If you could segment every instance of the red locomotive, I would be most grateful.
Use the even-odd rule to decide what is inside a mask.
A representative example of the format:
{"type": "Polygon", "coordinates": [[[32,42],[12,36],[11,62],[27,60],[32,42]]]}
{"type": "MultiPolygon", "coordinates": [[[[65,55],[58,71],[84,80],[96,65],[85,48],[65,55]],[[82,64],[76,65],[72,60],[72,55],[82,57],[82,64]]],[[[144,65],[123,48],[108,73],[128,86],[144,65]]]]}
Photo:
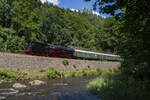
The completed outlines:
{"type": "Polygon", "coordinates": [[[28,46],[24,49],[24,53],[31,55],[46,56],[54,57],[67,58],[74,58],[74,49],[69,47],[59,46],[54,45],[44,42],[38,41],[34,41],[36,42],[33,42],[28,46]]]}

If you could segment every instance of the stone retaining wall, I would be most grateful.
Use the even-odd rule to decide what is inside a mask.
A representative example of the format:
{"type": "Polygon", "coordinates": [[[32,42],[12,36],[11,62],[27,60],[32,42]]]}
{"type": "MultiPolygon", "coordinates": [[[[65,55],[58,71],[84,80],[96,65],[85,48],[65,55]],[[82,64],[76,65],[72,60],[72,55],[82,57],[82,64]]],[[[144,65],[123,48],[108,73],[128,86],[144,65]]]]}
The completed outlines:
{"type": "Polygon", "coordinates": [[[0,53],[0,68],[7,69],[14,69],[12,70],[21,69],[34,69],[38,70],[42,68],[45,68],[54,67],[58,69],[72,69],[74,64],[77,68],[81,68],[89,66],[92,68],[101,67],[105,68],[116,67],[120,66],[120,63],[118,62],[99,61],[83,60],[71,59],[67,59],[69,63],[69,65],[68,66],[64,66],[62,62],[65,59],[61,58],[57,58],[45,57],[36,56],[24,55],[19,54],[5,53],[0,53]]]}

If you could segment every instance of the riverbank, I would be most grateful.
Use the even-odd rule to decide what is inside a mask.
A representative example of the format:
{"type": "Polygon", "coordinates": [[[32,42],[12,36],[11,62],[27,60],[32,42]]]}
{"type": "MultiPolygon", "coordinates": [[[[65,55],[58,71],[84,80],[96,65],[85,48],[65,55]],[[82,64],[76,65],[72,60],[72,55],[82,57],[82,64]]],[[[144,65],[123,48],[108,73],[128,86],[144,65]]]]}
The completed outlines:
{"type": "Polygon", "coordinates": [[[11,70],[1,69],[0,72],[0,82],[15,81],[26,80],[43,79],[55,79],[62,78],[75,77],[92,76],[97,76],[107,72],[109,70],[113,68],[96,68],[94,69],[89,67],[81,69],[74,68],[74,70],[63,70],[65,69],[59,70],[52,67],[51,67],[47,69],[34,70],[30,69],[26,70],[11,70]]]}
{"type": "Polygon", "coordinates": [[[0,87],[0,99],[15,100],[26,100],[30,99],[35,100],[78,100],[76,99],[83,100],[100,100],[100,99],[90,93],[86,91],[85,87],[88,82],[94,78],[100,75],[105,73],[111,69],[109,68],[97,68],[93,69],[89,67],[81,69],[74,68],[74,70],[59,70],[51,67],[47,69],[33,70],[30,69],[25,71],[23,70],[0,70],[0,78],[1,82],[0,87]]]}
{"type": "Polygon", "coordinates": [[[150,100],[150,91],[149,93],[150,85],[150,80],[149,82],[146,78],[143,80],[137,80],[132,77],[129,77],[121,73],[122,72],[118,69],[113,69],[111,70],[110,70],[106,73],[102,74],[97,78],[88,83],[87,87],[86,87],[88,91],[98,96],[103,100],[150,100]]]}

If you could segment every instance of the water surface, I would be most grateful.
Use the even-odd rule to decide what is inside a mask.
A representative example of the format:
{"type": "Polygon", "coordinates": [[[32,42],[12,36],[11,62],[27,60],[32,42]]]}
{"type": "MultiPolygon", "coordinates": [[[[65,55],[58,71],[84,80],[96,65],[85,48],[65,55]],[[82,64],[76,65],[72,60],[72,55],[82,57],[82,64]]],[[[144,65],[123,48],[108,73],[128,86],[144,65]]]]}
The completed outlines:
{"type": "MultiPolygon", "coordinates": [[[[72,78],[66,79],[48,80],[43,80],[47,82],[47,84],[46,85],[38,86],[33,86],[27,85],[27,88],[25,89],[21,89],[17,90],[12,88],[12,84],[14,83],[6,83],[0,84],[0,100],[100,100],[95,96],[86,91],[86,89],[85,87],[88,82],[94,78],[95,77],[83,77],[81,78],[72,78]]],[[[22,83],[26,84],[29,82],[23,82],[22,83]]]]}

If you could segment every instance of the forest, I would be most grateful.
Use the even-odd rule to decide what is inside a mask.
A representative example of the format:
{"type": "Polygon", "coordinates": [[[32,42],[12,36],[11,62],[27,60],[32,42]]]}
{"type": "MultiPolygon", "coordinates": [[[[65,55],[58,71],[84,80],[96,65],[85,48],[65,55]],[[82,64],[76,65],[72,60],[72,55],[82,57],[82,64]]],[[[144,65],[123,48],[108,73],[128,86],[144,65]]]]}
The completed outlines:
{"type": "Polygon", "coordinates": [[[1,0],[0,3],[0,51],[3,52],[11,52],[22,53],[24,48],[30,43],[37,40],[46,42],[57,45],[70,46],[78,47],[82,48],[86,48],[90,50],[95,50],[111,52],[113,53],[116,52],[116,47],[117,41],[115,38],[117,34],[116,30],[117,26],[115,22],[115,18],[103,18],[95,14],[93,14],[92,10],[84,9],[83,9],[79,11],[72,11],[69,9],[64,9],[47,2],[43,3],[42,4],[40,0],[1,0]]]}

